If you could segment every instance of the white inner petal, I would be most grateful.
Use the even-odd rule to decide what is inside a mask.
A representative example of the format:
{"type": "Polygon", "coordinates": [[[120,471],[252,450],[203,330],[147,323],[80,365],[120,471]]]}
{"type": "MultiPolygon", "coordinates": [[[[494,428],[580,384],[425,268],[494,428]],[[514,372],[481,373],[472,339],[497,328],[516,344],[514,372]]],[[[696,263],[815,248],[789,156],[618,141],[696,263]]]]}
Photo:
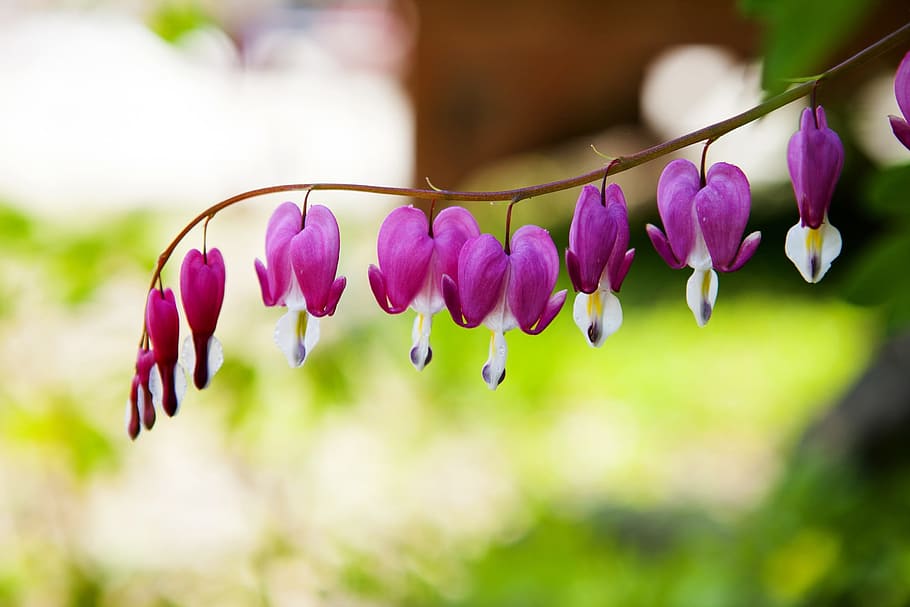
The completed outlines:
{"type": "Polygon", "coordinates": [[[483,320],[482,323],[492,331],[502,333],[518,327],[518,323],[506,300],[506,295],[511,273],[511,268],[509,268],[504,277],[501,288],[496,304],[483,320]]]}
{"type": "Polygon", "coordinates": [[[219,340],[213,335],[209,339],[207,346],[208,379],[210,383],[212,378],[222,366],[224,361],[223,350],[219,340]]]}
{"type": "Polygon", "coordinates": [[[442,310],[445,306],[443,297],[436,278],[437,254],[435,250],[428,265],[427,272],[423,284],[411,303],[411,307],[420,314],[431,316],[442,310]]]}
{"type": "Polygon", "coordinates": [[[788,230],[785,242],[785,252],[787,256],[794,264],[804,279],[810,283],[816,283],[820,281],[829,269],[834,259],[839,255],[842,245],[842,239],[840,233],[835,227],[828,223],[826,218],[817,230],[804,226],[799,222],[788,230]]]}
{"type": "Polygon", "coordinates": [[[606,339],[620,328],[623,319],[621,306],[617,296],[607,289],[599,289],[591,294],[577,293],[573,307],[573,318],[589,345],[596,347],[602,346],[606,339]]]}
{"type": "Polygon", "coordinates": [[[300,367],[305,361],[309,353],[319,340],[319,325],[318,318],[310,316],[305,310],[293,309],[289,308],[287,312],[277,321],[274,338],[280,350],[284,353],[289,364],[293,368],[300,367]]]}
{"type": "Polygon", "coordinates": [[[491,330],[490,335],[489,352],[487,361],[482,370],[482,376],[490,389],[495,390],[505,377],[505,365],[507,353],[507,346],[503,332],[491,330]]]}
{"type": "Polygon", "coordinates": [[[163,387],[160,372],[157,363],[151,367],[149,378],[149,390],[152,396],[154,406],[158,409],[162,409],[163,393],[163,387]]]}
{"type": "Polygon", "coordinates": [[[697,270],[706,270],[711,268],[713,263],[708,250],[697,215],[694,203],[692,206],[692,217],[694,232],[694,238],[693,247],[687,258],[687,265],[697,270]]]}
{"type": "Polygon", "coordinates": [[[182,366],[177,363],[174,367],[174,389],[177,406],[174,412],[174,416],[179,412],[187,387],[186,375],[182,366]]]}
{"type": "Polygon", "coordinates": [[[195,370],[196,359],[195,354],[195,349],[192,337],[189,336],[184,339],[181,351],[180,363],[185,369],[188,374],[193,375],[195,370]]]}
{"type": "Polygon", "coordinates": [[[430,361],[432,355],[429,342],[432,322],[432,316],[419,313],[415,318],[412,330],[412,348],[410,352],[410,359],[415,368],[419,371],[423,369],[430,361]]]}
{"type": "Polygon", "coordinates": [[[695,317],[697,324],[701,327],[705,326],[712,314],[715,304],[718,288],[717,276],[714,270],[710,269],[695,269],[687,282],[686,299],[688,306],[695,317]]]}

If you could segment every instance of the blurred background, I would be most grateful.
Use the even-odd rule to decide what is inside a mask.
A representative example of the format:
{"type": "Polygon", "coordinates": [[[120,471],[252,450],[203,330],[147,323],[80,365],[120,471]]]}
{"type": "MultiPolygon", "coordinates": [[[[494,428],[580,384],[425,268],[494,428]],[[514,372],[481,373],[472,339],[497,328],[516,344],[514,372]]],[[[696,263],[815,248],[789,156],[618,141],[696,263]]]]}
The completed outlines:
{"type": "MultiPolygon", "coordinates": [[[[412,315],[386,316],[375,304],[365,280],[381,219],[400,199],[339,193],[311,195],[337,212],[342,236],[340,271],[349,281],[336,315],[322,322],[322,341],[302,369],[290,370],[271,338],[280,311],[262,307],[252,263],[262,250],[267,216],[288,196],[259,199],[225,212],[208,226],[208,244],[223,249],[228,268],[227,293],[218,331],[227,359],[208,391],[188,393],[180,413],[130,442],[122,424],[149,277],[158,254],[189,219],[210,204],[246,189],[279,183],[334,181],[472,189],[512,188],[567,177],[603,165],[591,146],[610,156],[628,154],[743,111],[794,78],[821,72],[910,20],[905,3],[846,0],[707,0],[695,10],[685,1],[550,1],[6,0],[0,8],[0,582],[0,605],[147,606],[220,605],[439,606],[910,605],[910,153],[893,139],[885,116],[899,113],[893,94],[893,73],[906,48],[887,54],[819,89],[819,99],[846,146],[846,163],[829,216],[844,238],[843,253],[820,285],[808,286],[783,254],[784,235],[798,219],[784,154],[804,102],[798,102],[715,142],[707,158],[738,163],[751,179],[754,201],[748,230],[761,229],[764,243],[743,271],[722,275],[716,313],[705,329],[698,329],[684,300],[686,274],[663,266],[644,234],[644,223],[658,221],[653,192],[666,157],[617,176],[628,200],[636,258],[622,291],[625,325],[599,350],[588,348],[566,309],[539,337],[509,332],[508,379],[491,393],[480,378],[488,335],[455,327],[444,312],[433,325],[433,364],[417,374],[408,361],[412,315]]],[[[563,250],[577,190],[527,201],[515,209],[515,222],[543,224],[563,250]]],[[[471,206],[484,229],[502,234],[504,205],[471,206]]],[[[163,277],[176,287],[179,259],[203,237],[194,231],[178,249],[163,277]]],[[[680,153],[696,159],[699,145],[680,153]]]]}

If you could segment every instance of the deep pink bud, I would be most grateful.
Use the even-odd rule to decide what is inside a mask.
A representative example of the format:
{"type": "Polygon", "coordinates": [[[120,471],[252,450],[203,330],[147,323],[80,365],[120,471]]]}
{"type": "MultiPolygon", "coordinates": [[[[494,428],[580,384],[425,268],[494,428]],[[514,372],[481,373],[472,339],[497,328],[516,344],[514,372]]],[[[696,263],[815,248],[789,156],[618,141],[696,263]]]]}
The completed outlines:
{"type": "Polygon", "coordinates": [[[787,162],[802,224],[814,229],[818,229],[826,217],[836,184],[839,178],[844,162],[844,148],[837,134],[827,126],[825,112],[821,106],[817,106],[814,115],[811,108],[805,108],[801,115],[800,128],[790,139],[787,152],[787,162]]]}
{"type": "Polygon", "coordinates": [[[155,363],[155,356],[153,352],[145,348],[139,348],[135,365],[135,373],[132,380],[130,393],[127,405],[127,412],[126,421],[128,434],[133,440],[137,437],[143,425],[150,430],[154,425],[156,417],[152,394],[149,387],[150,373],[155,363]]]}
{"type": "Polygon", "coordinates": [[[147,329],[155,359],[155,367],[150,376],[150,387],[156,405],[160,405],[167,415],[172,416],[177,412],[185,387],[185,378],[178,364],[179,350],[179,318],[175,298],[172,290],[168,288],[163,292],[158,289],[153,289],[149,292],[146,309],[147,329]]]}
{"type": "Polygon", "coordinates": [[[188,367],[192,367],[194,383],[199,390],[205,388],[223,360],[220,344],[215,340],[214,335],[223,301],[225,284],[225,267],[222,255],[217,248],[213,248],[204,253],[194,248],[188,252],[181,266],[180,283],[182,301],[187,320],[191,330],[191,345],[187,343],[186,350],[188,367]]]}

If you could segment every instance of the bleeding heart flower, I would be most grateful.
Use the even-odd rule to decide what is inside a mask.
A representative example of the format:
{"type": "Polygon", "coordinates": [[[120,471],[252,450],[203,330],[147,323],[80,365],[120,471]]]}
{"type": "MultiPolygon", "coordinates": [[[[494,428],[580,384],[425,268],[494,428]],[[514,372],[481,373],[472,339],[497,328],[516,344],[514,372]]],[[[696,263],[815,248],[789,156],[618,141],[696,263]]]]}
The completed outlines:
{"type": "Polygon", "coordinates": [[[749,216],[751,201],[750,187],[745,174],[736,166],[723,162],[712,165],[703,184],[696,165],[686,159],[676,159],[666,166],[659,180],[657,192],[658,210],[667,235],[651,223],[646,226],[647,232],[656,250],[671,268],[677,269],[687,265],[695,270],[687,283],[687,304],[692,311],[699,326],[704,326],[710,318],[715,304],[718,287],[716,270],[727,272],[738,270],[752,257],[760,241],[761,232],[753,232],[743,240],[742,236],[749,216]]]}
{"type": "Polygon", "coordinates": [[[842,242],[840,232],[828,222],[828,209],[844,163],[844,148],[837,134],[827,126],[825,112],[821,106],[817,106],[814,113],[811,108],[805,108],[801,114],[800,128],[791,138],[788,145],[787,160],[792,183],[801,219],[788,231],[785,242],[785,252],[807,282],[815,283],[821,280],[841,250],[842,242]]]}
{"type": "Polygon", "coordinates": [[[421,210],[411,207],[400,207],[393,210],[384,221],[379,231],[377,246],[379,266],[370,265],[368,273],[371,289],[379,305],[389,314],[399,314],[411,306],[417,313],[412,330],[413,343],[410,353],[411,362],[420,371],[433,359],[429,341],[433,315],[443,309],[442,275],[456,276],[459,251],[466,240],[478,236],[480,232],[476,221],[470,213],[461,207],[448,207],[437,215],[430,229],[426,215],[421,210]]]}
{"type": "Polygon", "coordinates": [[[622,310],[619,300],[616,296],[634,258],[634,249],[625,250],[629,243],[629,226],[625,200],[621,188],[616,184],[610,184],[602,195],[599,189],[590,185],[584,187],[578,199],[569,232],[569,246],[566,252],[566,264],[570,279],[577,293],[573,311],[573,318],[591,347],[600,347],[608,336],[618,330],[622,323],[622,310]]]}
{"type": "Polygon", "coordinates": [[[319,339],[319,317],[333,315],[346,283],[345,276],[335,278],[339,256],[340,238],[337,222],[329,209],[320,205],[311,206],[304,217],[296,204],[288,202],[279,206],[270,219],[266,235],[266,256],[268,268],[257,258],[255,266],[260,283],[263,300],[266,306],[287,306],[288,312],[277,322],[274,339],[292,367],[300,367],[319,339]]]}
{"type": "Polygon", "coordinates": [[[490,389],[494,389],[504,380],[507,349],[504,333],[516,327],[529,334],[538,334],[547,327],[562,307],[566,296],[565,289],[551,296],[559,272],[559,258],[554,244],[547,231],[537,226],[527,225],[517,230],[511,239],[510,251],[506,251],[491,234],[483,234],[465,242],[458,257],[457,281],[450,275],[443,276],[443,297],[454,321],[461,326],[471,328],[483,324],[490,329],[489,357],[482,369],[482,377],[490,389]]]}

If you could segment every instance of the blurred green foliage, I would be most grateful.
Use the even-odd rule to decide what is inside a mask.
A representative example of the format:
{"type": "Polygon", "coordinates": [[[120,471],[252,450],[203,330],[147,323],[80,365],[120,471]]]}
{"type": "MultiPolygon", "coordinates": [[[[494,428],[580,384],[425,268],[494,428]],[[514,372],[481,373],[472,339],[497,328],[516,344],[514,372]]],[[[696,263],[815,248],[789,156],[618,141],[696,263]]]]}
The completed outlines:
{"type": "Polygon", "coordinates": [[[707,516],[703,511],[671,508],[645,509],[606,504],[575,517],[555,509],[542,514],[530,531],[516,541],[505,543],[472,562],[469,587],[460,597],[410,603],[455,606],[631,606],[782,607],[796,605],[825,605],[898,607],[910,601],[910,547],[900,539],[910,536],[910,522],[905,515],[910,505],[910,475],[904,470],[870,473],[848,462],[819,453],[801,453],[793,462],[774,492],[754,512],[732,523],[707,516]]]}
{"type": "Polygon", "coordinates": [[[744,13],[757,19],[765,26],[764,40],[762,86],[768,94],[781,93],[793,80],[811,76],[826,68],[833,58],[831,53],[862,26],[864,18],[877,4],[873,0],[741,0],[739,4],[744,13]]]}
{"type": "Polygon", "coordinates": [[[215,25],[212,18],[200,2],[193,0],[165,0],[159,4],[149,17],[147,22],[150,29],[168,42],[176,42],[184,35],[200,28],[215,25]]]}
{"type": "Polygon", "coordinates": [[[905,273],[910,255],[910,175],[910,164],[887,168],[872,174],[867,185],[866,194],[867,208],[886,226],[881,237],[871,242],[852,270],[847,291],[848,298],[860,304],[881,306],[888,331],[896,334],[910,325],[910,281],[899,279],[895,276],[905,273]]]}

